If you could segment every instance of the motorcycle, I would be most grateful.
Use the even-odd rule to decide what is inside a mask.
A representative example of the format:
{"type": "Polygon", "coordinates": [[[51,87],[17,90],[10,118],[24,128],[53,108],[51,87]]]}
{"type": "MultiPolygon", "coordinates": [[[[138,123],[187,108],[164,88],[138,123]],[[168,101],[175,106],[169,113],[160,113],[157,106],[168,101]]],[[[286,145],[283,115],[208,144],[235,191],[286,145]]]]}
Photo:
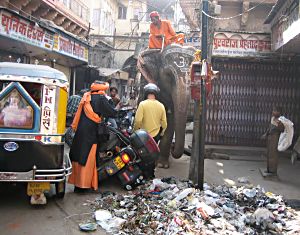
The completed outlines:
{"type": "Polygon", "coordinates": [[[147,169],[148,164],[152,164],[159,158],[159,149],[154,139],[144,130],[139,130],[135,132],[128,137],[126,136],[120,131],[114,128],[108,126],[109,134],[109,138],[107,142],[100,145],[99,150],[99,158],[98,177],[100,182],[112,176],[116,176],[120,181],[121,185],[127,190],[132,190],[136,186],[144,182],[145,174],[141,169],[147,169]]]}
{"type": "Polygon", "coordinates": [[[134,112],[134,108],[129,106],[125,106],[127,107],[122,107],[118,112],[118,114],[116,118],[115,119],[119,130],[120,130],[127,136],[131,134],[132,134],[133,128],[134,117],[135,113],[134,112]]]}

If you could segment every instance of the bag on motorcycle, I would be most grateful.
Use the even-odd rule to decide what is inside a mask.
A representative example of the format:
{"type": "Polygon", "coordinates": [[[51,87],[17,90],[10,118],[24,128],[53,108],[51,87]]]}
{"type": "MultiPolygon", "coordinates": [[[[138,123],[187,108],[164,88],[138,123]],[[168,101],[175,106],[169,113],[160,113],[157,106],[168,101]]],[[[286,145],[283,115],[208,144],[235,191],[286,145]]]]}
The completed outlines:
{"type": "Polygon", "coordinates": [[[160,151],[158,146],[154,139],[144,130],[139,130],[135,132],[130,136],[130,142],[134,149],[136,149],[144,164],[148,164],[149,163],[157,160],[159,156],[160,151]]]}
{"type": "Polygon", "coordinates": [[[98,134],[98,141],[101,142],[106,142],[109,138],[109,131],[105,122],[100,122],[98,125],[97,136],[98,134]]]}

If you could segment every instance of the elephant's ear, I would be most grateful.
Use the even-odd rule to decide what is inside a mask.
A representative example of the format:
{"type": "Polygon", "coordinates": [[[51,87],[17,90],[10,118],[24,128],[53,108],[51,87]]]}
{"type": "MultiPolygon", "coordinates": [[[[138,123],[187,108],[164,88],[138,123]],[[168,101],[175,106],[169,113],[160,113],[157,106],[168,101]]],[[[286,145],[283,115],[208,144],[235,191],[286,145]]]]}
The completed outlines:
{"type": "Polygon", "coordinates": [[[155,50],[147,50],[141,52],[138,57],[137,66],[139,70],[147,82],[152,83],[157,83],[157,79],[159,76],[158,72],[161,65],[161,54],[159,51],[155,50]]]}

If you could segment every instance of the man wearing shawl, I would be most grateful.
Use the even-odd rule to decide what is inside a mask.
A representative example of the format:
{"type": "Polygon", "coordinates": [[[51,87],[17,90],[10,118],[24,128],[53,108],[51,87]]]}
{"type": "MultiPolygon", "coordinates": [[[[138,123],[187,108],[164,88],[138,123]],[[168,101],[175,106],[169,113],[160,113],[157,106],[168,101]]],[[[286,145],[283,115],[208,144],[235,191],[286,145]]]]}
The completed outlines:
{"type": "Polygon", "coordinates": [[[74,184],[75,186],[74,192],[81,192],[87,189],[93,188],[94,190],[98,190],[98,178],[96,162],[98,139],[98,126],[103,118],[114,117],[117,112],[110,104],[105,95],[105,91],[109,88],[109,84],[99,81],[95,81],[91,86],[90,92],[86,92],[81,100],[72,124],[73,131],[76,131],[69,155],[72,162],[72,173],[69,178],[69,183],[74,184]]]}
{"type": "Polygon", "coordinates": [[[154,11],[150,13],[151,24],[150,25],[149,48],[152,49],[160,49],[164,46],[164,47],[171,44],[172,43],[177,43],[182,45],[184,42],[184,34],[181,33],[177,35],[171,25],[170,21],[166,20],[161,20],[158,12],[154,11]]]}

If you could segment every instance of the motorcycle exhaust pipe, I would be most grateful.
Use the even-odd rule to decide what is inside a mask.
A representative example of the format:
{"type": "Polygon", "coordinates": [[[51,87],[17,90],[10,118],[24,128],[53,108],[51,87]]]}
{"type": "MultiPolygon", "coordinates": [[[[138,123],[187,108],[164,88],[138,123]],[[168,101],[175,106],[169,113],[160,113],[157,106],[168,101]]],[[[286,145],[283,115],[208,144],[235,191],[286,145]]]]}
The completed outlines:
{"type": "Polygon", "coordinates": [[[112,151],[108,151],[106,154],[108,158],[109,156],[109,158],[113,157],[113,152],[112,151]]]}

